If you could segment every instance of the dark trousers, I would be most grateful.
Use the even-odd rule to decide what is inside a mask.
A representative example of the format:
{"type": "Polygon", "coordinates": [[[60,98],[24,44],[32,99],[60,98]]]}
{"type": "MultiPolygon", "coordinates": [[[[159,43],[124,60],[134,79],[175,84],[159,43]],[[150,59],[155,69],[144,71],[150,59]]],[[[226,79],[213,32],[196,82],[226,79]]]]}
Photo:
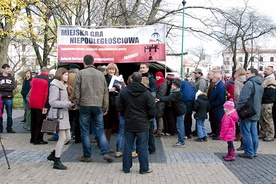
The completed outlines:
{"type": "Polygon", "coordinates": [[[44,114],[42,114],[42,109],[39,109],[31,108],[31,136],[30,143],[34,143],[39,142],[43,140],[43,133],[41,131],[43,121],[46,117],[46,115],[44,114]]]}
{"type": "Polygon", "coordinates": [[[156,150],[155,143],[155,139],[153,131],[154,129],[154,122],[152,119],[150,122],[149,137],[148,142],[148,146],[149,152],[155,152],[156,150]]]}
{"type": "Polygon", "coordinates": [[[214,118],[215,114],[214,115],[213,111],[210,110],[209,113],[209,118],[211,129],[211,133],[216,134],[216,128],[217,130],[216,126],[217,128],[215,121],[215,116],[214,118]]]}
{"type": "MultiPolygon", "coordinates": [[[[274,127],[275,134],[276,136],[276,102],[274,102],[274,104],[272,108],[272,112],[274,124],[275,129],[274,127]]],[[[259,130],[259,129],[258,128],[258,130],[259,130]]],[[[259,134],[259,131],[258,132],[259,134]]]]}
{"type": "Polygon", "coordinates": [[[192,116],[193,110],[192,112],[193,105],[193,101],[189,101],[185,102],[185,103],[187,110],[186,114],[185,115],[184,121],[185,131],[185,135],[187,136],[191,136],[192,120],[192,116]]]}
{"type": "Polygon", "coordinates": [[[69,119],[71,127],[71,133],[72,131],[75,136],[75,142],[79,142],[81,141],[80,130],[79,115],[79,110],[69,110],[69,119]]]}
{"type": "Polygon", "coordinates": [[[164,133],[168,133],[172,135],[175,135],[176,131],[176,118],[174,114],[173,109],[170,107],[165,107],[163,119],[164,123],[164,133]]]}

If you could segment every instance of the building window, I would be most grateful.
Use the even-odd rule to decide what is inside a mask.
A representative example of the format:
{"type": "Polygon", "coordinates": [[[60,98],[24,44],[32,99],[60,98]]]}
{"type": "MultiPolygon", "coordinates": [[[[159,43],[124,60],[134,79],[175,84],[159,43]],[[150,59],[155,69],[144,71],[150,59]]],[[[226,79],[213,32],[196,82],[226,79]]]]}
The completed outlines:
{"type": "Polygon", "coordinates": [[[244,60],[242,59],[244,58],[240,57],[238,58],[239,62],[242,62],[244,60]]]}
{"type": "Polygon", "coordinates": [[[254,62],[254,56],[251,56],[250,59],[251,62],[254,62]]]}
{"type": "Polygon", "coordinates": [[[263,71],[263,66],[259,66],[259,71],[263,71]]]}
{"type": "Polygon", "coordinates": [[[23,57],[22,60],[22,64],[25,64],[26,62],[26,57],[23,57]]]}
{"type": "Polygon", "coordinates": [[[270,62],[274,62],[274,57],[270,57],[270,62]]]}
{"type": "Polygon", "coordinates": [[[47,65],[50,65],[50,58],[47,58],[47,65]]]}
{"type": "Polygon", "coordinates": [[[261,55],[259,60],[261,61],[259,62],[263,62],[263,57],[261,55]]]}

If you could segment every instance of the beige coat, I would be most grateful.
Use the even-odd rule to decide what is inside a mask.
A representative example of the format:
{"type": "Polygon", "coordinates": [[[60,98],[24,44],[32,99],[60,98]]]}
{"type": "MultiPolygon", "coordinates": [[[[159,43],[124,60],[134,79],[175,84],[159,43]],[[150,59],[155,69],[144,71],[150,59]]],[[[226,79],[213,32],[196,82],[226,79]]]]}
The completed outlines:
{"type": "Polygon", "coordinates": [[[240,97],[240,94],[242,90],[244,83],[246,80],[246,76],[244,75],[240,75],[242,76],[239,76],[235,79],[234,84],[234,100],[235,104],[237,103],[240,97]]]}
{"type": "Polygon", "coordinates": [[[54,119],[58,118],[59,122],[60,122],[59,127],[60,130],[63,130],[70,129],[70,126],[68,109],[70,106],[70,101],[68,100],[68,96],[67,89],[66,85],[61,82],[61,81],[55,79],[51,82],[50,86],[49,97],[50,110],[48,114],[48,118],[54,118],[54,119]]]}
{"type": "Polygon", "coordinates": [[[75,96],[78,101],[80,106],[91,106],[102,107],[103,112],[104,111],[108,111],[109,103],[109,94],[107,86],[106,80],[103,73],[94,68],[94,66],[88,66],[88,67],[78,72],[75,79],[74,88],[75,96]]]}

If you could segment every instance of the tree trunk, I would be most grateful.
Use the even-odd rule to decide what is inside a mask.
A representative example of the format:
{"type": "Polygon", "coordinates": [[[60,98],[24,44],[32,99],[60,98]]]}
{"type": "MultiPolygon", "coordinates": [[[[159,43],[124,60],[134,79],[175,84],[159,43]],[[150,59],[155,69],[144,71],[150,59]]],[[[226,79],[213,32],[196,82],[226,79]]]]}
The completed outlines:
{"type": "Polygon", "coordinates": [[[0,66],[1,66],[6,63],[7,63],[8,59],[7,61],[8,56],[7,58],[8,49],[10,41],[9,35],[8,37],[6,34],[6,36],[0,39],[0,66]]]}

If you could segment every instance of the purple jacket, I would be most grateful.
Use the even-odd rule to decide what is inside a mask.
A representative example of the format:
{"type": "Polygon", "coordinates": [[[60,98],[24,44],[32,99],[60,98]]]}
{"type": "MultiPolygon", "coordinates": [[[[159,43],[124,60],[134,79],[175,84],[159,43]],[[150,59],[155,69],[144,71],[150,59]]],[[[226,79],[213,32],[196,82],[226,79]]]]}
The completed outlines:
{"type": "Polygon", "coordinates": [[[220,140],[225,141],[234,141],[235,137],[235,125],[238,120],[238,115],[236,110],[231,113],[227,115],[226,112],[224,115],[222,119],[221,125],[220,136],[219,135],[220,140]]]}

